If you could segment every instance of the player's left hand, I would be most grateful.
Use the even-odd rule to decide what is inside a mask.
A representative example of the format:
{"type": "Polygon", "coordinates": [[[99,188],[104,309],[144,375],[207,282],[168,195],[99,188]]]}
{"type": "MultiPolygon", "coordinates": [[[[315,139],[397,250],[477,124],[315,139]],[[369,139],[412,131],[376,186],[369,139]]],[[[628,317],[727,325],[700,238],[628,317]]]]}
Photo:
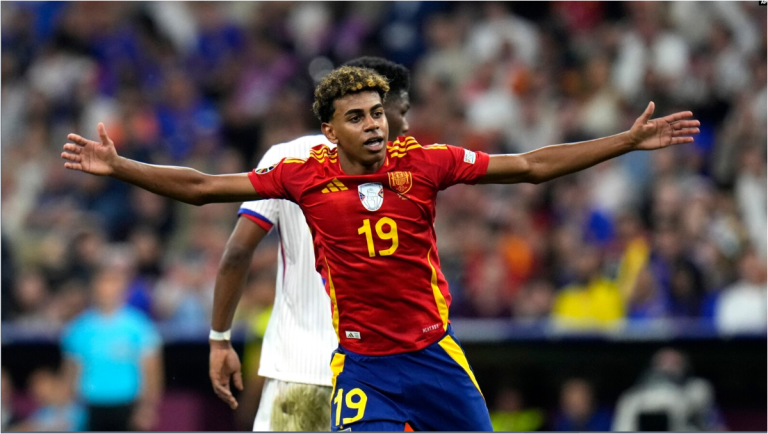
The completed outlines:
{"type": "Polygon", "coordinates": [[[102,122],[97,125],[97,130],[100,142],[93,141],[76,134],[69,134],[67,138],[73,142],[68,143],[63,146],[64,151],[61,155],[62,158],[69,161],[65,163],[65,168],[73,170],[77,170],[96,175],[104,175],[108,176],[112,174],[120,158],[117,153],[114,143],[107,134],[106,128],[102,122]]]}
{"type": "Polygon", "coordinates": [[[243,391],[243,384],[240,361],[238,356],[228,341],[210,341],[209,370],[209,374],[214,391],[218,397],[230,406],[233,410],[238,407],[238,403],[230,389],[230,377],[232,378],[232,382],[239,391],[243,391]]]}
{"type": "Polygon", "coordinates": [[[693,136],[699,133],[700,122],[692,118],[693,114],[689,110],[650,120],[655,108],[654,102],[650,102],[644,113],[636,120],[629,132],[629,137],[634,150],[651,150],[663,148],[668,146],[694,142],[693,136]]]}

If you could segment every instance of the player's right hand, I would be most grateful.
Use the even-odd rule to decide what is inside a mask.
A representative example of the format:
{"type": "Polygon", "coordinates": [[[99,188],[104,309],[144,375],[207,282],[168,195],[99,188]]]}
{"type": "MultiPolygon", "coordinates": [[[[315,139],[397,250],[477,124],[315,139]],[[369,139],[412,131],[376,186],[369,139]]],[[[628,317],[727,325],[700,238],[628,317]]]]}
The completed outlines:
{"type": "Polygon", "coordinates": [[[113,142],[108,136],[105,127],[103,123],[99,123],[97,127],[98,134],[100,138],[100,142],[98,142],[86,139],[76,134],[69,134],[67,138],[74,143],[68,143],[63,146],[64,151],[61,155],[62,158],[70,161],[65,163],[65,168],[75,170],[77,170],[96,175],[111,175],[114,169],[113,168],[119,158],[113,142]]]}
{"type": "Polygon", "coordinates": [[[230,387],[230,377],[232,377],[235,388],[241,391],[243,390],[243,385],[241,369],[241,364],[238,356],[228,341],[210,341],[209,374],[214,391],[218,397],[230,406],[233,410],[238,407],[238,403],[232,394],[230,387]]]}

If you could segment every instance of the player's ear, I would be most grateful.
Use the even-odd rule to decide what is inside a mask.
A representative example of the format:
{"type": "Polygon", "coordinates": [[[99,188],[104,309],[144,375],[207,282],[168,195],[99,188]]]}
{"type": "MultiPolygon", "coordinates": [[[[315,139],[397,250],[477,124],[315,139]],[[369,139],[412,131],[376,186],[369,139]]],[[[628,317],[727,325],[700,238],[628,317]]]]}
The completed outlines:
{"type": "Polygon", "coordinates": [[[321,126],[321,130],[328,140],[332,143],[338,145],[339,142],[332,125],[330,123],[324,122],[321,126]]]}

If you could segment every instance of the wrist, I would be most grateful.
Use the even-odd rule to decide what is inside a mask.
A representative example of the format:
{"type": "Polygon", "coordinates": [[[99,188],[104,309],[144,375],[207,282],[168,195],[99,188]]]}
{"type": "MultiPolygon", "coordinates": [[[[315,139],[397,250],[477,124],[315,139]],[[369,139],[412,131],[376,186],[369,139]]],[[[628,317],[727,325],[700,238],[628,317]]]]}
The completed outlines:
{"type": "Polygon", "coordinates": [[[212,346],[214,345],[224,347],[230,346],[231,336],[231,329],[221,332],[212,329],[209,333],[209,341],[212,346]]]}
{"type": "Polygon", "coordinates": [[[624,133],[623,134],[623,141],[625,145],[627,149],[632,150],[636,149],[640,141],[636,139],[635,134],[633,134],[632,130],[629,130],[624,133]]]}
{"type": "Polygon", "coordinates": [[[117,155],[110,166],[112,172],[107,176],[111,176],[120,179],[121,175],[124,171],[125,166],[128,160],[121,156],[117,155]]]}
{"type": "Polygon", "coordinates": [[[209,333],[209,340],[218,341],[230,341],[231,337],[231,329],[227,329],[226,331],[221,332],[211,329],[209,333]]]}

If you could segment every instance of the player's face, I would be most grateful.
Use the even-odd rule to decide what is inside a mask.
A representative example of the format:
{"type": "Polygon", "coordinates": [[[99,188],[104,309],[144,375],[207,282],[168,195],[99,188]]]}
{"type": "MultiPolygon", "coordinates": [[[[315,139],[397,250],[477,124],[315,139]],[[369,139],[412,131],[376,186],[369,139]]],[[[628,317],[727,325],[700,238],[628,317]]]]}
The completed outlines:
{"type": "MultiPolygon", "coordinates": [[[[378,169],[385,159],[388,133],[388,123],[383,104],[378,93],[374,91],[364,91],[344,96],[334,101],[335,112],[330,122],[322,124],[322,129],[327,138],[339,147],[343,165],[345,160],[355,166],[363,166],[369,171],[378,169]]],[[[348,167],[342,167],[347,171],[348,167]]]]}
{"type": "Polygon", "coordinates": [[[406,115],[410,109],[409,93],[404,91],[399,95],[388,95],[384,105],[386,117],[389,125],[389,135],[388,140],[393,141],[399,136],[405,136],[409,129],[409,125],[406,119],[406,115]]]}
{"type": "Polygon", "coordinates": [[[126,278],[123,273],[117,271],[108,270],[100,271],[96,276],[93,285],[93,302],[98,308],[104,311],[112,311],[122,304],[127,283],[126,278]]]}

